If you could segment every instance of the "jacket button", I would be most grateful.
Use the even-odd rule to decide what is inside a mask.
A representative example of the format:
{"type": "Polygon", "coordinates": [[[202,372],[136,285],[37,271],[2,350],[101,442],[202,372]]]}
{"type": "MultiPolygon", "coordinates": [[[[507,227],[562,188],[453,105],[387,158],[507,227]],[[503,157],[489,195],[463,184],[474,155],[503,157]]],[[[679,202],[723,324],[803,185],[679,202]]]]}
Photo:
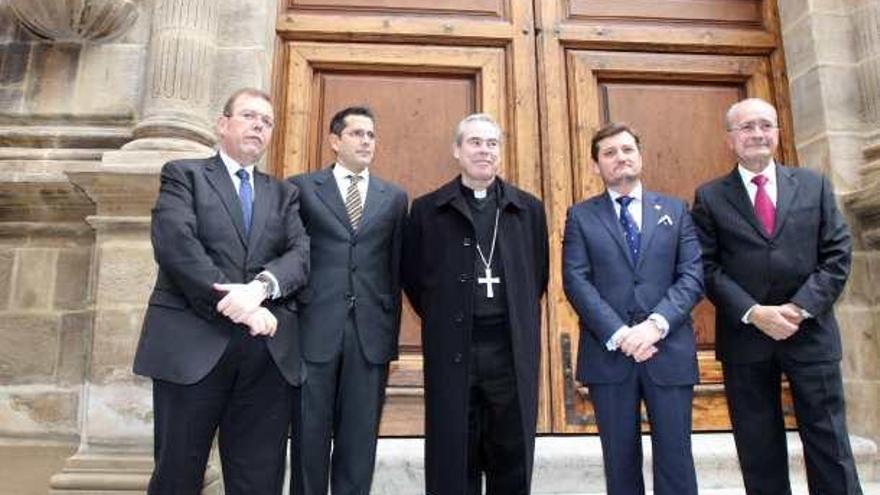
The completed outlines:
{"type": "Polygon", "coordinates": [[[462,360],[462,354],[457,352],[458,353],[455,353],[453,357],[453,361],[456,363],[460,363],[462,360]]]}
{"type": "Polygon", "coordinates": [[[353,272],[357,271],[357,265],[352,265],[350,269],[351,272],[353,272]]]}
{"type": "Polygon", "coordinates": [[[357,244],[357,239],[353,237],[350,240],[350,245],[352,246],[356,246],[357,244]]]}
{"type": "Polygon", "coordinates": [[[460,323],[463,322],[464,318],[464,317],[463,313],[460,312],[455,315],[454,320],[456,323],[460,323]]]}
{"type": "Polygon", "coordinates": [[[472,245],[472,239],[469,237],[465,237],[463,240],[463,246],[468,247],[472,245]]]}

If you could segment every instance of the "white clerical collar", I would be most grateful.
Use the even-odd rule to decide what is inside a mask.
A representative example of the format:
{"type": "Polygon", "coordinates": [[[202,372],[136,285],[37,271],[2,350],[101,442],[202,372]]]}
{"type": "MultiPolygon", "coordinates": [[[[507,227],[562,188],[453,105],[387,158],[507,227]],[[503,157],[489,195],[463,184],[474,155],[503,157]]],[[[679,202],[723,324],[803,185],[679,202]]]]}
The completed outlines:
{"type": "Polygon", "coordinates": [[[357,173],[350,170],[343,165],[338,162],[337,161],[332,169],[332,172],[338,183],[342,183],[342,181],[352,175],[356,175],[361,177],[365,184],[369,177],[369,167],[365,167],[361,172],[357,173]]]}
{"type": "MultiPolygon", "coordinates": [[[[641,202],[643,193],[643,189],[640,180],[637,185],[633,189],[627,196],[631,197],[635,202],[641,202]]],[[[614,190],[609,188],[607,191],[612,201],[612,202],[616,202],[617,198],[618,198],[624,195],[614,190]]]]}
{"type": "Polygon", "coordinates": [[[775,161],[771,159],[768,165],[762,170],[756,173],[747,169],[740,164],[738,164],[738,171],[744,184],[748,185],[752,183],[752,179],[759,174],[765,176],[767,179],[767,183],[772,185],[776,183],[776,170],[775,161]]]}
{"type": "Polygon", "coordinates": [[[219,154],[230,176],[234,176],[239,169],[243,168],[247,171],[250,176],[253,176],[254,168],[255,168],[253,164],[246,166],[242,165],[223,151],[223,149],[219,149],[219,154]]]}

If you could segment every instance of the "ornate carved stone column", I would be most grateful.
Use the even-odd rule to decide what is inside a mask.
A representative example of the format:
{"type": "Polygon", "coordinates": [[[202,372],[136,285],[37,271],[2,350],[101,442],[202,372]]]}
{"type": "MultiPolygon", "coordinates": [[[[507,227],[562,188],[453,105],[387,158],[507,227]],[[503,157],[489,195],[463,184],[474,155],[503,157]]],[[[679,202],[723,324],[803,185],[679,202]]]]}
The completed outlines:
{"type": "Polygon", "coordinates": [[[125,145],[122,150],[208,151],[215,140],[208,114],[216,54],[216,39],[219,5],[218,0],[155,0],[151,32],[142,118],[133,131],[135,140],[125,145]]]}

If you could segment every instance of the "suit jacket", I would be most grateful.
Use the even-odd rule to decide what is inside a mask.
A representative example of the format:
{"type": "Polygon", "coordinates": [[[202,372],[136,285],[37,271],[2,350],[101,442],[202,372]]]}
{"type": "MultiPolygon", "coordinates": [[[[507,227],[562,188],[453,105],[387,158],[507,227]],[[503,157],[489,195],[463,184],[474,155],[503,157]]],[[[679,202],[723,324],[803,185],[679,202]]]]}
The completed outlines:
{"type": "Polygon", "coordinates": [[[810,170],[776,165],[777,183],[776,228],[772,236],[765,233],[754,212],[753,206],[736,168],[729,174],[701,186],[697,191],[693,213],[702,246],[708,298],[716,305],[716,353],[719,360],[735,363],[747,363],[770,359],[776,353],[797,361],[817,361],[840,360],[841,352],[839,329],[831,309],[847,281],[851,259],[851,239],[845,220],[837,208],[831,184],[826,178],[810,170]],[[778,305],[792,301],[812,314],[792,337],[776,342],[752,325],[742,323],[743,314],[754,304],[778,305]]]}
{"type": "Polygon", "coordinates": [[[370,173],[361,223],[357,231],[353,230],[340,192],[332,173],[332,166],[313,173],[298,175],[289,180],[302,191],[302,219],[311,239],[311,276],[306,287],[299,296],[303,352],[306,359],[313,362],[328,362],[340,347],[344,329],[350,310],[354,311],[359,340],[367,360],[375,364],[386,363],[397,358],[401,305],[400,267],[402,238],[408,203],[404,190],[370,173]]]}
{"type": "Polygon", "coordinates": [[[250,236],[245,237],[238,194],[219,154],[211,158],[168,162],[162,169],[160,190],[152,215],[151,233],[155,259],[158,264],[157,280],[148,305],[134,364],[135,373],[180,384],[192,384],[203,378],[214,368],[234,333],[248,331],[245,326],[235,324],[214,309],[223,295],[212,288],[213,283],[247,283],[263,270],[271,272],[279,283],[281,297],[264,303],[278,319],[278,328],[274,337],[265,337],[272,357],[286,380],[292,384],[300,383],[300,360],[295,301],[290,295],[305,284],[308,271],[309,242],[298,213],[299,195],[295,187],[255,170],[253,178],[255,198],[250,236]]]}
{"type": "Polygon", "coordinates": [[[678,199],[644,191],[642,201],[643,206],[640,255],[638,261],[633,262],[610,197],[604,193],[571,207],[568,213],[563,244],[563,285],[568,299],[580,318],[580,337],[577,372],[577,379],[584,383],[616,383],[626,379],[636,362],[621,352],[607,350],[606,343],[621,326],[639,323],[655,312],[666,318],[670,326],[667,336],[656,344],[660,351],[645,363],[648,374],[654,383],[662,385],[683,385],[696,383],[698,379],[695,340],[690,311],[702,296],[703,280],[698,239],[685,203],[678,199]]]}

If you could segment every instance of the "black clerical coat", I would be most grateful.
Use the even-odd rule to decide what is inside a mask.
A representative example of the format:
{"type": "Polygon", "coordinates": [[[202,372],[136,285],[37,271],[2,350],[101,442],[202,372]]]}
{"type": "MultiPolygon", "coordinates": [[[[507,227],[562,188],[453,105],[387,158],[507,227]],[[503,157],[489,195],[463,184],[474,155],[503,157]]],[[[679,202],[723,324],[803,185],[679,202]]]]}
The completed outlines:
{"type": "MultiPolygon", "coordinates": [[[[445,186],[414,201],[404,240],[404,283],[406,292],[417,313],[422,317],[422,335],[426,400],[426,443],[425,462],[427,495],[461,494],[465,492],[468,424],[470,341],[473,323],[475,248],[475,235],[470,212],[457,177],[445,186]]],[[[509,326],[524,438],[527,451],[523,461],[530,480],[536,427],[540,354],[541,298],[546,289],[548,278],[548,242],[546,216],[542,203],[531,195],[498,179],[500,211],[498,242],[505,281],[509,326]]]]}

